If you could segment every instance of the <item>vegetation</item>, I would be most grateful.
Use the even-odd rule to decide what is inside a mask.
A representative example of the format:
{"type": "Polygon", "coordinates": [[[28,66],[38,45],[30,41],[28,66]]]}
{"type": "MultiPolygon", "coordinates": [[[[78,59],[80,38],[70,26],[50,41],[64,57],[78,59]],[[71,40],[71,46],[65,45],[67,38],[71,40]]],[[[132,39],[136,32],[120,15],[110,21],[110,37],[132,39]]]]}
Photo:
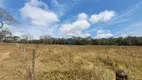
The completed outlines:
{"type": "Polygon", "coordinates": [[[98,39],[92,39],[91,37],[85,38],[78,37],[68,38],[67,39],[63,38],[46,38],[38,40],[33,40],[22,42],[21,40],[21,43],[28,43],[43,44],[60,44],[75,45],[121,45],[136,46],[142,46],[142,37],[136,37],[128,36],[130,37],[122,38],[123,37],[115,38],[108,38],[104,39],[106,38],[98,39]]]}
{"type": "Polygon", "coordinates": [[[7,11],[2,8],[0,8],[0,42],[4,40],[2,39],[8,35],[10,35],[11,37],[12,33],[7,29],[3,28],[4,26],[4,24],[10,24],[17,23],[17,22],[7,11]]]}
{"type": "Polygon", "coordinates": [[[1,26],[0,24],[0,29],[3,28],[5,22],[7,24],[13,23],[17,23],[17,22],[7,11],[2,8],[0,8],[0,22],[1,26]]]}
{"type": "Polygon", "coordinates": [[[33,49],[36,49],[35,73],[35,76],[36,80],[114,80],[115,78],[115,70],[120,69],[121,69],[128,73],[129,77],[129,80],[141,80],[142,78],[142,63],[141,65],[142,59],[142,47],[130,46],[92,46],[88,45],[84,46],[78,45],[80,46],[70,45],[56,45],[28,44],[11,44],[4,43],[0,44],[0,80],[27,80],[30,76],[29,74],[31,69],[32,57],[32,53],[33,49]]]}

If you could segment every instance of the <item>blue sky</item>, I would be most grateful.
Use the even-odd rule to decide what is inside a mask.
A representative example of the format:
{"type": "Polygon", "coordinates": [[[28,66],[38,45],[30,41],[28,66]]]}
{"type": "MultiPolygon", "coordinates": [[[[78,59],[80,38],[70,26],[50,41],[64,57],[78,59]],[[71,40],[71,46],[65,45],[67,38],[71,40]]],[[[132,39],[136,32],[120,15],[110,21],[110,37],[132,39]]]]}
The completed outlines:
{"type": "Polygon", "coordinates": [[[13,25],[5,25],[13,34],[14,35],[20,36],[26,34],[33,36],[37,39],[42,35],[49,35],[55,37],[69,37],[74,36],[85,37],[90,36],[93,38],[102,38],[115,37],[124,36],[122,37],[129,36],[142,36],[142,1],[140,0],[0,0],[0,7],[2,7],[8,11],[13,16],[18,20],[20,24],[12,26],[13,25]]]}

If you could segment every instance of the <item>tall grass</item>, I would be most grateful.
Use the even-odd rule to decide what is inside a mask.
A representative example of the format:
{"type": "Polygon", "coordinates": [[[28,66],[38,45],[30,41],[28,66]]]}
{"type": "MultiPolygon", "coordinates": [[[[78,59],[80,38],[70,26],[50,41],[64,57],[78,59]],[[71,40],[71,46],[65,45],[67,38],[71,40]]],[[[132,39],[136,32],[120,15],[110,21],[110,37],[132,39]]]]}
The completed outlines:
{"type": "Polygon", "coordinates": [[[35,47],[36,49],[36,53],[35,72],[35,76],[36,80],[115,80],[115,70],[120,69],[121,69],[127,72],[130,80],[142,80],[142,63],[141,65],[142,59],[142,47],[131,47],[121,46],[121,48],[118,46],[78,46],[58,45],[39,45],[31,44],[33,45],[25,44],[21,44],[17,45],[13,44],[0,44],[0,76],[0,80],[27,80],[27,78],[30,78],[31,65],[32,59],[32,52],[35,47]],[[6,53],[9,52],[9,56],[5,58],[1,58],[5,53],[6,53]]]}

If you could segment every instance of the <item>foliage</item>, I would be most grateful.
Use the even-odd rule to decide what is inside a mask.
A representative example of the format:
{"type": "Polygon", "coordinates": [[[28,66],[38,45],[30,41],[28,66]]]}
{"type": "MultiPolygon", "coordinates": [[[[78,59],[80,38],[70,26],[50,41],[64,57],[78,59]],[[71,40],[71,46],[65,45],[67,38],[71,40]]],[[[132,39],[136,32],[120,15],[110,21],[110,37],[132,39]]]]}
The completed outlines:
{"type": "Polygon", "coordinates": [[[49,38],[37,40],[30,40],[29,43],[42,44],[62,44],[66,45],[64,44],[69,45],[121,45],[136,46],[141,46],[142,44],[142,37],[136,37],[128,36],[130,37],[122,38],[123,37],[115,38],[105,38],[99,39],[85,38],[78,37],[68,38],[64,39],[66,38],[49,38]]]}

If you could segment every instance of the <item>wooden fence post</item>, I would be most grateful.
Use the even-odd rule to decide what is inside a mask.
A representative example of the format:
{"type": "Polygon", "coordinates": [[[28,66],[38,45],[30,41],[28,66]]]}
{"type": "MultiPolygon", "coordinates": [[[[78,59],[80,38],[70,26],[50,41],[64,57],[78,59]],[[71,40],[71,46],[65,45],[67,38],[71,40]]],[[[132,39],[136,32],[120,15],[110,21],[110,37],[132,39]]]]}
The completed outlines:
{"type": "Polygon", "coordinates": [[[35,56],[36,52],[34,48],[33,52],[32,63],[32,80],[35,80],[35,56]]]}
{"type": "Polygon", "coordinates": [[[116,73],[116,80],[128,80],[128,74],[122,70],[117,70],[116,73]]]}

